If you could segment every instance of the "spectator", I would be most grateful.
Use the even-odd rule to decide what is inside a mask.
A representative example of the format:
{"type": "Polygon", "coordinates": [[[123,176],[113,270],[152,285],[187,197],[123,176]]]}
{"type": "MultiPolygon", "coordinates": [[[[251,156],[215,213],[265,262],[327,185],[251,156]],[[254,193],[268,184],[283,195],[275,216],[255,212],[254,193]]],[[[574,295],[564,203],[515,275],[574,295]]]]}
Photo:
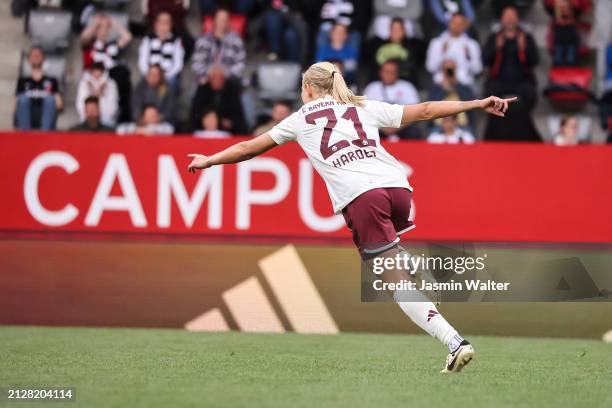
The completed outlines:
{"type": "Polygon", "coordinates": [[[126,47],[132,41],[132,36],[129,31],[110,17],[103,14],[96,14],[90,19],[88,24],[81,34],[81,42],[84,48],[84,60],[87,67],[94,62],[102,62],[108,70],[115,67],[119,64],[120,51],[126,47]],[[112,29],[117,30],[119,36],[115,39],[110,39],[110,33],[112,29]]]}
{"type": "Polygon", "coordinates": [[[576,26],[576,17],[577,11],[573,6],[571,0],[554,0],[553,11],[553,33],[554,43],[553,48],[554,54],[554,65],[559,66],[576,65],[577,61],[577,57],[580,40],[578,30],[576,26]]]}
{"type": "Polygon", "coordinates": [[[344,67],[344,74],[347,82],[354,82],[355,80],[357,66],[358,54],[357,50],[347,43],[348,35],[348,30],[346,26],[340,23],[336,23],[330,32],[330,42],[317,49],[316,56],[316,62],[333,60],[337,60],[341,61],[344,67]]]}
{"type": "Polygon", "coordinates": [[[171,17],[172,21],[173,32],[181,39],[183,47],[185,51],[184,58],[184,62],[188,60],[192,53],[194,45],[194,39],[188,30],[185,21],[189,11],[190,0],[142,0],[142,11],[146,18],[149,27],[154,26],[156,16],[163,12],[167,12],[171,17]]]}
{"type": "MultiPolygon", "coordinates": [[[[285,60],[293,62],[299,62],[301,58],[303,44],[301,44],[300,31],[296,25],[302,19],[290,10],[290,5],[286,0],[270,0],[268,8],[264,11],[263,16],[264,29],[269,48],[268,59],[272,61],[279,59],[279,56],[283,56],[285,60]]],[[[303,27],[301,31],[305,31],[303,27]]]]}
{"type": "Polygon", "coordinates": [[[96,133],[99,132],[113,132],[114,129],[103,124],[100,119],[100,110],[98,97],[94,96],[90,96],[85,99],[84,108],[85,117],[83,121],[70,129],[71,131],[96,133]]]}
{"type": "MultiPolygon", "coordinates": [[[[453,60],[448,59],[443,62],[443,78],[440,84],[433,84],[429,90],[428,96],[428,100],[435,101],[447,100],[456,101],[460,100],[465,101],[474,100],[475,96],[471,88],[458,82],[455,74],[456,70],[456,65],[453,60]]],[[[474,110],[457,115],[457,122],[459,126],[470,129],[473,132],[476,126],[474,110]]],[[[434,124],[439,125],[443,122],[439,118],[434,124]]]]}
{"type": "Polygon", "coordinates": [[[214,109],[207,109],[202,113],[201,124],[201,129],[195,131],[193,135],[199,138],[226,138],[232,136],[229,132],[219,129],[219,117],[217,113],[214,109]]]}
{"type": "MultiPolygon", "coordinates": [[[[403,105],[420,103],[418,92],[410,82],[399,79],[399,70],[397,61],[386,61],[380,68],[379,72],[380,80],[371,83],[364,89],[364,94],[368,99],[403,105]]],[[[401,138],[420,138],[420,133],[418,129],[415,125],[411,125],[398,129],[386,128],[382,129],[383,135],[393,140],[401,138]]]]}
{"type": "Polygon", "coordinates": [[[142,11],[151,27],[155,22],[155,19],[160,13],[165,12],[169,14],[172,20],[173,27],[177,28],[185,26],[185,19],[188,14],[190,4],[189,0],[141,0],[142,11]]]}
{"type": "Polygon", "coordinates": [[[176,123],[177,119],[176,114],[178,106],[178,98],[174,90],[166,84],[163,71],[159,65],[151,65],[147,74],[139,83],[135,89],[133,95],[133,102],[132,111],[133,117],[139,117],[144,106],[154,105],[158,110],[162,121],[166,121],[172,123],[176,123]]]}
{"type": "Polygon", "coordinates": [[[360,50],[361,38],[361,33],[367,31],[368,17],[370,10],[367,9],[368,2],[357,0],[326,0],[321,7],[320,16],[321,22],[317,36],[316,45],[316,49],[320,48],[329,41],[329,33],[335,23],[341,23],[349,28],[348,43],[357,50],[360,50]]]}
{"type": "Polygon", "coordinates": [[[113,126],[117,123],[118,103],[118,96],[117,85],[109,76],[102,63],[93,63],[89,70],[85,72],[78,86],[76,101],[76,107],[80,120],[84,122],[85,116],[85,101],[88,96],[96,96],[99,101],[101,116],[101,121],[106,125],[113,126]]]}
{"type": "Polygon", "coordinates": [[[371,83],[365,88],[364,92],[365,96],[369,99],[395,104],[414,104],[419,103],[419,98],[418,93],[414,86],[409,82],[404,80],[399,79],[399,73],[398,62],[393,61],[388,61],[381,65],[379,72],[380,80],[371,83]]]}
{"type": "Polygon", "coordinates": [[[267,122],[257,127],[254,131],[252,136],[258,136],[267,132],[273,127],[292,114],[292,106],[290,102],[286,101],[279,101],[274,103],[271,113],[271,119],[267,122]]]}
{"type": "Polygon", "coordinates": [[[220,8],[215,14],[212,31],[199,37],[195,46],[195,51],[193,55],[192,68],[200,83],[204,83],[207,79],[208,72],[213,64],[220,64],[234,78],[241,79],[245,65],[246,53],[242,39],[236,34],[229,31],[229,11],[220,8]]]}
{"type": "Polygon", "coordinates": [[[559,130],[557,134],[553,139],[553,144],[560,146],[569,146],[578,144],[578,121],[577,117],[573,116],[564,116],[561,120],[559,130]]]}
{"type": "Polygon", "coordinates": [[[373,31],[375,36],[382,40],[388,40],[391,34],[390,29],[392,20],[396,20],[401,21],[404,27],[404,31],[409,38],[422,36],[420,28],[417,24],[421,17],[423,12],[423,5],[421,1],[374,0],[374,12],[375,18],[373,24],[373,31]]]}
{"type": "Polygon", "coordinates": [[[462,14],[471,24],[475,19],[475,12],[470,0],[428,0],[431,13],[438,24],[441,28],[447,27],[450,21],[455,14],[462,14]]]}
{"type": "Polygon", "coordinates": [[[153,136],[157,135],[164,136],[174,134],[174,128],[170,123],[161,121],[159,113],[155,105],[145,105],[142,110],[138,123],[127,123],[119,125],[117,129],[117,134],[122,135],[138,134],[141,135],[153,136]]]}
{"type": "Polygon", "coordinates": [[[400,65],[400,77],[409,80],[414,83],[417,83],[417,66],[422,63],[423,57],[423,41],[407,37],[403,20],[397,18],[393,18],[390,23],[389,32],[390,33],[387,41],[383,41],[379,39],[374,41],[375,53],[374,58],[378,66],[390,60],[396,60],[400,65]]]}
{"type": "MultiPolygon", "coordinates": [[[[340,60],[335,59],[331,59],[327,61],[335,65],[339,72],[345,77],[344,74],[345,71],[343,62],[340,60]]],[[[355,94],[359,93],[358,92],[358,89],[355,83],[353,83],[347,82],[347,85],[351,91],[355,94]]]]}
{"type": "Polygon", "coordinates": [[[536,46],[532,36],[520,29],[518,11],[513,7],[508,7],[503,11],[500,19],[501,27],[500,31],[491,35],[485,45],[483,52],[483,62],[489,69],[489,77],[487,83],[487,94],[501,94],[518,93],[523,99],[524,104],[526,98],[532,107],[535,103],[535,79],[532,68],[537,65],[539,57],[536,46]]]}
{"type": "Polygon", "coordinates": [[[474,76],[478,74],[482,71],[482,64],[480,47],[477,42],[468,36],[465,32],[468,26],[466,18],[461,14],[454,14],[448,24],[448,30],[432,40],[427,51],[426,68],[434,77],[435,83],[440,83],[443,78],[443,71],[442,66],[444,61],[448,59],[454,60],[456,65],[456,70],[455,74],[459,82],[465,85],[473,86],[474,76]]]}
{"type": "Polygon", "coordinates": [[[90,19],[89,23],[81,34],[81,42],[83,47],[84,59],[84,67],[89,68],[92,63],[96,62],[103,63],[110,76],[117,85],[119,96],[119,122],[131,121],[130,103],[131,85],[130,72],[127,66],[120,61],[120,52],[132,41],[132,36],[129,31],[108,16],[103,14],[97,14],[90,19]],[[115,39],[110,39],[110,33],[113,28],[118,32],[119,36],[115,39]]]}
{"type": "Polygon", "coordinates": [[[210,109],[214,109],[217,113],[220,119],[221,129],[228,131],[234,134],[243,134],[247,133],[244,113],[241,101],[241,92],[240,85],[232,81],[228,81],[224,68],[220,65],[214,65],[209,69],[208,80],[205,84],[200,84],[197,89],[192,101],[190,118],[193,129],[198,129],[201,124],[201,119],[205,110],[210,109]]]}
{"type": "Polygon", "coordinates": [[[138,63],[140,72],[144,76],[146,75],[150,66],[156,64],[160,65],[164,71],[167,83],[178,93],[180,90],[180,73],[183,67],[183,60],[185,52],[180,38],[173,34],[172,29],[172,20],[170,14],[166,12],[160,12],[155,20],[154,28],[153,32],[144,37],[139,49],[139,58],[138,63]]]}
{"type": "Polygon", "coordinates": [[[441,124],[440,128],[436,128],[427,138],[427,142],[431,143],[440,144],[446,143],[447,144],[456,144],[460,143],[471,144],[475,143],[475,137],[470,131],[460,128],[458,124],[457,116],[450,116],[441,118],[441,124]]]}
{"type": "MultiPolygon", "coordinates": [[[[550,16],[554,18],[557,11],[557,3],[566,3],[561,5],[564,6],[566,5],[570,7],[573,15],[576,19],[582,16],[583,14],[591,9],[594,2],[591,0],[561,0],[563,1],[555,0],[543,0],[544,6],[546,11],[550,16]]],[[[520,3],[520,1],[515,0],[515,3],[520,3]]],[[[604,0],[604,2],[607,1],[609,0],[604,0]]]]}
{"type": "Polygon", "coordinates": [[[16,93],[16,107],[15,111],[16,119],[16,128],[20,130],[30,130],[35,128],[46,131],[55,129],[55,124],[58,111],[63,110],[63,100],[59,92],[58,79],[45,75],[44,68],[45,57],[43,50],[39,47],[32,47],[28,53],[29,75],[20,77],[17,82],[16,93]]]}
{"type": "Polygon", "coordinates": [[[510,106],[505,119],[489,116],[485,135],[485,139],[512,140],[541,140],[530,115],[537,99],[537,88],[533,68],[538,64],[538,52],[532,36],[522,30],[519,25],[519,17],[516,8],[510,6],[503,10],[500,20],[501,26],[500,31],[491,35],[487,41],[483,51],[483,62],[489,69],[488,78],[485,84],[485,94],[498,96],[517,95],[521,98],[519,102],[510,106]]]}

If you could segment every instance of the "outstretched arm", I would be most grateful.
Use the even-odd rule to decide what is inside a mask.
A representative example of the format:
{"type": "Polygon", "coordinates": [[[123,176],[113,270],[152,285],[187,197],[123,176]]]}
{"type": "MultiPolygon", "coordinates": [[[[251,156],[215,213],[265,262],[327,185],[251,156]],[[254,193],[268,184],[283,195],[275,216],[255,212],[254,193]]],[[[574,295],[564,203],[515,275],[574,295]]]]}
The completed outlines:
{"type": "Polygon", "coordinates": [[[491,96],[485,99],[468,101],[442,101],[428,102],[412,105],[405,105],[402,118],[402,126],[418,121],[425,121],[458,114],[464,112],[477,109],[482,109],[489,113],[497,116],[504,117],[510,103],[516,102],[519,98],[515,97],[506,99],[502,99],[494,96],[491,96]]]}
{"type": "Polygon", "coordinates": [[[198,170],[202,170],[215,165],[236,163],[250,159],[263,153],[278,145],[267,132],[261,135],[252,139],[235,144],[222,151],[211,156],[206,156],[198,154],[188,154],[187,156],[193,159],[188,167],[188,171],[194,173],[198,170]]]}

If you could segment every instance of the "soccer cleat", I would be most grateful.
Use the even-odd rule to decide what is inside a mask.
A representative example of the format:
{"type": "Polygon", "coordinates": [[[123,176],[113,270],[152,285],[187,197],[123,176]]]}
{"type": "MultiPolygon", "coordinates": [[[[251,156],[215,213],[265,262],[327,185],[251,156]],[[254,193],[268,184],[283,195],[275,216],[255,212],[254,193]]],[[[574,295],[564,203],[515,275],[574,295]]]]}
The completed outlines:
{"type": "Polygon", "coordinates": [[[464,340],[456,350],[448,355],[446,359],[446,363],[444,368],[440,373],[445,373],[458,372],[471,361],[475,353],[475,352],[471,344],[465,340],[464,340]]]}

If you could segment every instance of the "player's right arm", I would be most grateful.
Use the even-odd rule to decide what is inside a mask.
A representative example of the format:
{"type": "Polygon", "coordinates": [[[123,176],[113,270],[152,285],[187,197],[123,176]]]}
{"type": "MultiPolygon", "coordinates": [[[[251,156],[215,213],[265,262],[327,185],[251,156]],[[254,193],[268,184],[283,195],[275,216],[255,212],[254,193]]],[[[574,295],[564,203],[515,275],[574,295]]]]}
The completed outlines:
{"type": "Polygon", "coordinates": [[[485,99],[468,101],[436,101],[404,106],[404,108],[401,122],[402,126],[418,121],[425,121],[455,115],[464,112],[477,109],[482,109],[489,113],[497,116],[504,117],[509,103],[516,102],[518,98],[516,97],[505,99],[491,96],[485,99]]]}
{"type": "Polygon", "coordinates": [[[269,133],[265,133],[252,139],[235,144],[222,151],[211,156],[207,156],[193,153],[186,155],[193,159],[188,167],[188,171],[194,173],[198,170],[202,170],[216,165],[236,163],[250,159],[263,153],[278,145],[272,138],[269,133]]]}

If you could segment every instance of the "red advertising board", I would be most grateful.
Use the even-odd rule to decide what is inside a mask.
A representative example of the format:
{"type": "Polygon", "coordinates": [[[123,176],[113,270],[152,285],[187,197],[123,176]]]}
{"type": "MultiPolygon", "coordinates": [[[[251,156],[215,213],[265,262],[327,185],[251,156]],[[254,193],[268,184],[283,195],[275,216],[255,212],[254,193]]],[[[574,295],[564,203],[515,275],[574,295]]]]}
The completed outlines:
{"type": "MultiPolygon", "coordinates": [[[[243,240],[348,240],[350,236],[340,217],[333,215],[323,181],[315,173],[297,144],[284,145],[248,162],[218,167],[193,175],[186,171],[188,152],[211,154],[239,140],[200,140],[187,137],[156,138],[77,134],[0,133],[0,189],[3,198],[0,203],[0,231],[6,234],[48,233],[120,234],[124,237],[160,237],[233,238],[243,240]]],[[[408,239],[423,240],[515,241],[522,242],[612,242],[612,146],[582,146],[566,148],[533,144],[484,143],[473,145],[432,145],[420,142],[386,144],[387,149],[406,165],[407,175],[414,188],[415,228],[408,239]]]]}

